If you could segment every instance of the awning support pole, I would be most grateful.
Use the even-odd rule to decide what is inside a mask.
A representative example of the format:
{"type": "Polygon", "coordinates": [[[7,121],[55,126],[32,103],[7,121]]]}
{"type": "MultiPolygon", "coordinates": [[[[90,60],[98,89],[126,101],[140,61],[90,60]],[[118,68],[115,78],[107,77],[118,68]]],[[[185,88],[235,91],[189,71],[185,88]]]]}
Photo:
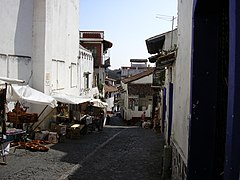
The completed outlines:
{"type": "Polygon", "coordinates": [[[38,116],[38,118],[41,116],[48,106],[47,104],[45,107],[38,116]]]}
{"type": "Polygon", "coordinates": [[[36,130],[39,125],[44,121],[45,121],[49,114],[50,114],[55,110],[53,109],[43,118],[33,130],[33,131],[36,130]]]}
{"type": "MultiPolygon", "coordinates": [[[[42,115],[45,110],[47,109],[48,105],[45,106],[45,107],[38,116],[38,118],[42,115]]],[[[42,122],[42,121],[32,130],[34,131],[42,122]]],[[[35,122],[31,125],[31,126],[29,130],[31,131],[33,126],[34,126],[35,122]]],[[[45,119],[46,118],[42,119],[45,120],[45,119]]],[[[51,110],[51,112],[52,112],[52,111],[51,110]]]]}

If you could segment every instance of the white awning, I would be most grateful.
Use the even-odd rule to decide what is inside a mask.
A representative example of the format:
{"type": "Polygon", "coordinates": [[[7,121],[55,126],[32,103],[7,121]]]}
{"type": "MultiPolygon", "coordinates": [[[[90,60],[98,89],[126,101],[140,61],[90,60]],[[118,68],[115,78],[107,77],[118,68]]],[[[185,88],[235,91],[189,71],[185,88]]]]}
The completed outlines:
{"type": "Polygon", "coordinates": [[[58,101],[63,103],[70,104],[79,104],[90,101],[91,99],[92,98],[88,98],[72,95],[71,95],[63,93],[56,93],[52,94],[52,97],[58,101]]]}
{"type": "Polygon", "coordinates": [[[53,108],[57,106],[57,102],[54,98],[39,91],[32,88],[27,85],[28,86],[9,86],[7,89],[7,100],[9,101],[13,101],[24,100],[30,103],[44,105],[48,105],[53,108]]]}
{"type": "Polygon", "coordinates": [[[13,84],[18,84],[26,82],[23,80],[16,79],[4,77],[0,77],[0,84],[6,84],[4,83],[13,84]]]}
{"type": "Polygon", "coordinates": [[[94,103],[93,106],[100,107],[108,107],[108,104],[107,103],[102,101],[99,99],[91,99],[91,101],[89,101],[94,103]]]}

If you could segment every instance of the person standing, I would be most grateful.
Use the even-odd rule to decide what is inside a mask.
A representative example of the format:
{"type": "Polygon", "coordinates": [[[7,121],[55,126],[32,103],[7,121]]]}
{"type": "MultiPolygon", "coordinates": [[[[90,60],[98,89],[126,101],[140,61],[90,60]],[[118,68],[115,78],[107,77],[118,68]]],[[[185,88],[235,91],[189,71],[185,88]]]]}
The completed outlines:
{"type": "Polygon", "coordinates": [[[86,113],[91,116],[95,115],[94,114],[94,111],[93,102],[88,102],[88,105],[86,109],[86,113]]]}
{"type": "Polygon", "coordinates": [[[106,118],[106,123],[108,126],[110,122],[110,118],[109,113],[106,118]]]}
{"type": "Polygon", "coordinates": [[[141,115],[140,127],[142,127],[142,125],[145,120],[145,116],[146,112],[144,110],[143,113],[141,115]]]}

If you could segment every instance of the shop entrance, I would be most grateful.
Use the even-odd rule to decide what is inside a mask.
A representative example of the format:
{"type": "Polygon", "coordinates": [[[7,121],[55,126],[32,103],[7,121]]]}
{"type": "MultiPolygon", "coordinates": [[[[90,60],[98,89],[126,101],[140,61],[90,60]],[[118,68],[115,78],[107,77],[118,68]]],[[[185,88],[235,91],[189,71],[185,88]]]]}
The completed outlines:
{"type": "Polygon", "coordinates": [[[188,170],[188,179],[222,179],[224,174],[225,143],[226,129],[227,106],[228,84],[229,44],[229,5],[227,0],[201,1],[196,0],[193,14],[194,18],[193,23],[193,47],[192,72],[192,76],[191,119],[189,134],[188,170]]]}

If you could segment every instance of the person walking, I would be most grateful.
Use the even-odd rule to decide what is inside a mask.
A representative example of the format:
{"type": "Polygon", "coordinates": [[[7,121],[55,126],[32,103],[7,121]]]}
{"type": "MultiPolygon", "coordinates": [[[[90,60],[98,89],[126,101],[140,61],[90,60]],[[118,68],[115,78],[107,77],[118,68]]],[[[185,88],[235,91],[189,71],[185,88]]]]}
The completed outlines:
{"type": "Polygon", "coordinates": [[[145,116],[146,112],[144,110],[142,114],[141,114],[140,127],[142,127],[142,125],[145,120],[145,116]]]}

